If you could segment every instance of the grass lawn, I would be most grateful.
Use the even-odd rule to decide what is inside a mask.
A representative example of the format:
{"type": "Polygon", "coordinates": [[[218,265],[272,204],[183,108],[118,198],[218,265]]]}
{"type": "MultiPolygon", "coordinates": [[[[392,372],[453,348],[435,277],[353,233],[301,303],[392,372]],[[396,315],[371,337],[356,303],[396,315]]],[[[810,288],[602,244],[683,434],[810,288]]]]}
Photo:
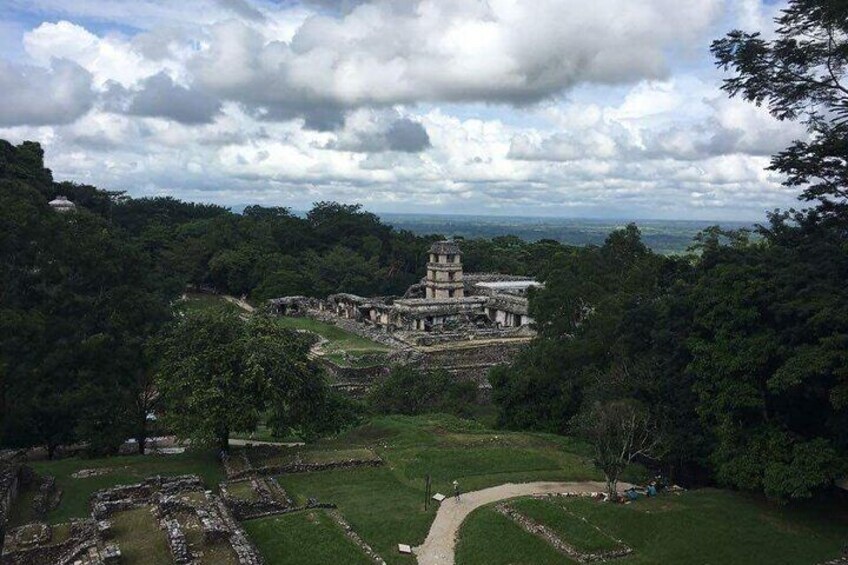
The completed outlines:
{"type": "Polygon", "coordinates": [[[38,486],[36,485],[31,485],[27,488],[21,489],[18,494],[18,497],[12,505],[9,513],[7,527],[10,529],[30,523],[36,519],[32,509],[32,505],[38,486]]]}
{"type": "Polygon", "coordinates": [[[60,506],[49,514],[48,521],[55,524],[72,518],[89,516],[89,496],[96,491],[118,485],[135,483],[147,477],[158,474],[168,476],[186,474],[197,474],[201,476],[208,487],[214,489],[224,478],[223,471],[213,450],[198,450],[176,455],[123,456],[95,459],[70,458],[53,461],[34,462],[30,464],[38,473],[56,476],[57,485],[63,490],[60,506]],[[77,479],[70,476],[79,469],[110,468],[110,473],[94,477],[77,479]]]}
{"type": "Polygon", "coordinates": [[[306,330],[321,335],[330,342],[324,346],[324,351],[330,354],[343,351],[364,353],[365,352],[376,352],[389,351],[388,347],[347,331],[337,326],[308,318],[281,317],[277,320],[281,326],[292,329],[306,330]]]}
{"type": "Polygon", "coordinates": [[[423,509],[425,476],[430,473],[433,483],[433,492],[451,493],[451,481],[457,479],[464,490],[473,490],[512,481],[597,479],[598,475],[585,456],[585,447],[566,438],[536,434],[493,432],[474,422],[443,415],[415,417],[393,416],[374,418],[367,424],[337,438],[320,441],[312,449],[322,450],[367,447],[377,452],[386,463],[382,467],[317,472],[283,476],[278,479],[285,490],[302,503],[309,497],[336,504],[356,531],[390,563],[412,563],[412,559],[398,555],[396,547],[398,543],[421,544],[435,515],[435,503],[427,512],[423,509]]]}
{"type": "Polygon", "coordinates": [[[543,524],[558,534],[560,538],[581,552],[595,552],[612,550],[622,547],[615,539],[563,505],[546,500],[528,498],[515,501],[510,506],[539,523],[543,524]]]}
{"type": "Polygon", "coordinates": [[[182,308],[188,311],[218,310],[225,309],[223,310],[241,311],[241,308],[227,301],[222,297],[214,294],[198,293],[187,293],[186,298],[178,303],[178,307],[182,308]]]}
{"type": "Polygon", "coordinates": [[[314,446],[281,448],[261,457],[249,451],[251,461],[254,467],[275,466],[287,465],[299,461],[309,464],[324,464],[352,460],[375,461],[380,459],[373,450],[362,447],[346,449],[321,449],[314,446]]]}
{"type": "Polygon", "coordinates": [[[258,499],[258,496],[256,492],[253,488],[250,480],[234,482],[227,484],[227,489],[230,495],[239,499],[252,501],[258,499]]]}
{"type": "Polygon", "coordinates": [[[128,565],[150,565],[167,564],[173,562],[167,543],[166,534],[159,528],[156,520],[149,507],[143,507],[114,514],[111,519],[113,524],[113,536],[115,541],[119,546],[122,554],[121,563],[128,565]]]}
{"type": "MultiPolygon", "coordinates": [[[[848,533],[848,515],[836,502],[811,502],[786,506],[778,506],[748,495],[715,489],[702,489],[678,495],[668,495],[627,505],[610,505],[584,499],[554,499],[538,503],[548,508],[525,512],[554,529],[563,529],[564,538],[575,543],[595,543],[584,537],[586,531],[574,529],[566,511],[586,519],[614,538],[620,539],[635,550],[633,555],[619,561],[623,564],[705,564],[727,563],[740,564],[814,564],[837,557],[848,533]]],[[[480,559],[488,550],[482,541],[487,539],[498,545],[506,536],[514,536],[515,525],[496,519],[493,509],[483,508],[472,514],[461,529],[457,564],[466,565],[486,562],[494,564],[518,562],[498,557],[499,553],[493,549],[488,561],[480,559]]],[[[549,551],[539,551],[537,543],[526,538],[515,539],[511,550],[514,554],[528,556],[530,562],[545,562],[549,557],[549,551]]],[[[520,511],[528,510],[528,502],[520,501],[515,504],[520,511]]]]}
{"type": "Polygon", "coordinates": [[[522,530],[517,524],[488,507],[483,507],[473,512],[466,520],[461,530],[456,549],[456,563],[460,565],[558,565],[574,563],[558,552],[545,541],[522,530]]]}
{"type": "Polygon", "coordinates": [[[340,527],[321,511],[308,511],[247,521],[244,525],[247,532],[269,564],[278,565],[310,565],[320,563],[330,563],[334,565],[369,565],[371,562],[352,541],[345,536],[340,527]]]}

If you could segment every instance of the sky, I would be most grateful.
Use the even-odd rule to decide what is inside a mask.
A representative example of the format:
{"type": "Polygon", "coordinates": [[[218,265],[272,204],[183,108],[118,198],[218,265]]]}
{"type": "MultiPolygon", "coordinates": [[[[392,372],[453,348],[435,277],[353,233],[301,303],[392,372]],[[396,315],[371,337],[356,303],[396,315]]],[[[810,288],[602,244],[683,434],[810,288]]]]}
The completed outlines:
{"type": "Polygon", "coordinates": [[[54,177],[126,192],[133,197],[164,195],[237,207],[249,203],[306,209],[322,199],[359,204],[374,212],[392,212],[655,219],[763,220],[765,211],[793,206],[798,192],[781,186],[781,176],[766,170],[770,155],[807,134],[799,124],[775,121],[764,109],[728,96],[719,89],[724,75],[711,61],[709,43],[734,28],[773,34],[773,19],[784,2],[749,0],[179,0],[0,0],[0,139],[41,141],[54,177]]]}

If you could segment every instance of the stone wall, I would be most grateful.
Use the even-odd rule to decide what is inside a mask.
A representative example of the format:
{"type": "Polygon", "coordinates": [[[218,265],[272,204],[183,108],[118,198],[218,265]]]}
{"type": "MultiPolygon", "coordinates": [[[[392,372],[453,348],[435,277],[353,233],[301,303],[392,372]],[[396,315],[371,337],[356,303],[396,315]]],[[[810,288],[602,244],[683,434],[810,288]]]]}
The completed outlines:
{"type": "Polygon", "coordinates": [[[319,358],[319,362],[328,374],[330,378],[330,383],[333,388],[340,390],[355,398],[360,398],[366,395],[370,389],[390,372],[390,367],[384,360],[383,364],[366,367],[350,367],[340,366],[328,359],[319,358]]]}
{"type": "Polygon", "coordinates": [[[423,349],[416,362],[424,370],[431,370],[440,369],[445,370],[461,379],[474,381],[482,387],[488,388],[487,374],[490,368],[511,362],[520,351],[527,346],[527,341],[516,340],[512,341],[501,341],[471,346],[464,346],[423,349]]]}
{"type": "Polygon", "coordinates": [[[0,565],[69,565],[83,562],[82,557],[91,555],[93,560],[86,563],[105,563],[100,550],[101,542],[95,522],[89,519],[84,520],[71,520],[68,538],[58,543],[53,542],[52,526],[41,523],[35,523],[19,527],[9,532],[8,544],[0,558],[0,565]]]}
{"type": "Polygon", "coordinates": [[[2,552],[4,544],[5,531],[9,513],[12,505],[16,499],[19,491],[20,485],[19,472],[20,466],[11,464],[4,467],[0,467],[0,552],[2,552]]]}
{"type": "Polygon", "coordinates": [[[235,481],[227,483],[221,483],[220,488],[222,497],[237,519],[244,520],[278,514],[289,512],[296,508],[294,504],[288,495],[273,477],[256,477],[239,481],[235,481]],[[247,499],[233,495],[231,491],[232,484],[240,482],[249,484],[255,495],[255,499],[247,499]]]}

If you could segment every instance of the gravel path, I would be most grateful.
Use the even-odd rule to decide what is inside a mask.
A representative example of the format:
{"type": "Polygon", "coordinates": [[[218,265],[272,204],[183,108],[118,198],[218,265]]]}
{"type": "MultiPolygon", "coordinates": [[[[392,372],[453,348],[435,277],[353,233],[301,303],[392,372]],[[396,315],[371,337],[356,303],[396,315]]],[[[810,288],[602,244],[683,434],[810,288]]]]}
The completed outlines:
{"type": "Polygon", "coordinates": [[[231,303],[236,305],[245,311],[249,313],[253,313],[256,309],[244,300],[228,295],[221,295],[225,300],[231,303]]]}
{"type": "MultiPolygon", "coordinates": [[[[534,483],[506,484],[477,491],[462,494],[460,503],[451,498],[446,499],[442,502],[435,519],[423,544],[414,549],[419,565],[453,565],[457,533],[462,523],[469,514],[478,507],[498,501],[521,496],[562,492],[604,492],[606,488],[605,482],[535,482],[534,483]]],[[[619,482],[619,490],[630,488],[629,484],[619,482]]]]}
{"type": "Polygon", "coordinates": [[[305,445],[304,442],[286,442],[266,441],[246,439],[241,439],[229,438],[229,446],[243,446],[247,445],[266,446],[295,447],[305,445]]]}

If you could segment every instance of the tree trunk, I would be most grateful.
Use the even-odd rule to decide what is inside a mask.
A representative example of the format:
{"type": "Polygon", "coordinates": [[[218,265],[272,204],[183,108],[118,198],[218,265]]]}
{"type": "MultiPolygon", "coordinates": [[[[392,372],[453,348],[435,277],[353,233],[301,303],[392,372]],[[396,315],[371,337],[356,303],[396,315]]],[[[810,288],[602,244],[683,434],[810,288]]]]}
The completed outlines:
{"type": "Polygon", "coordinates": [[[617,478],[611,478],[607,477],[607,486],[608,502],[615,502],[617,499],[617,478]]]}
{"type": "Polygon", "coordinates": [[[221,430],[219,437],[219,446],[221,451],[225,453],[229,453],[229,432],[228,428],[224,428],[226,429],[221,430]]]}

